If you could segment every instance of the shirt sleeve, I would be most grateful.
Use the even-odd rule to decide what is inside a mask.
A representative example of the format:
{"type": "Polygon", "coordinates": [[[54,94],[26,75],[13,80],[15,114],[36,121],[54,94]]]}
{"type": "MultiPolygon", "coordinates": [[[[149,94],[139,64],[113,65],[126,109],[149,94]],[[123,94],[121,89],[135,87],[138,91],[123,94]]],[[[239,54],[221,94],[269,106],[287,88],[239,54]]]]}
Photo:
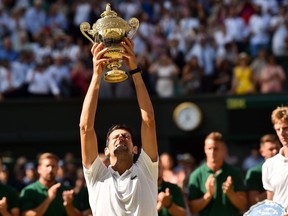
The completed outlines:
{"type": "MultiPolygon", "coordinates": [[[[200,177],[198,172],[197,171],[193,171],[195,172],[192,172],[189,178],[188,188],[189,190],[188,195],[188,199],[189,201],[200,198],[205,194],[203,193],[205,192],[201,191],[200,181],[201,177],[200,177]]],[[[203,181],[206,181],[206,179],[203,179],[203,181]]]]}
{"type": "Polygon", "coordinates": [[[86,169],[83,164],[83,169],[84,175],[87,185],[89,185],[94,182],[98,180],[108,172],[108,168],[104,165],[99,156],[97,156],[97,157],[89,169],[86,169]]]}
{"type": "Polygon", "coordinates": [[[26,211],[30,209],[36,208],[35,207],[35,206],[32,199],[30,198],[35,197],[33,193],[33,190],[29,189],[23,189],[20,194],[20,210],[21,212],[26,211]]]}
{"type": "Polygon", "coordinates": [[[158,157],[156,162],[153,162],[149,156],[146,153],[142,148],[138,159],[136,163],[143,171],[147,176],[147,177],[149,176],[153,178],[153,181],[157,181],[158,179],[158,163],[159,159],[158,157]]]}
{"type": "Polygon", "coordinates": [[[268,163],[269,159],[267,159],[264,163],[262,167],[262,181],[264,189],[269,191],[273,191],[273,188],[269,180],[269,170],[268,166],[269,168],[268,163]]]}

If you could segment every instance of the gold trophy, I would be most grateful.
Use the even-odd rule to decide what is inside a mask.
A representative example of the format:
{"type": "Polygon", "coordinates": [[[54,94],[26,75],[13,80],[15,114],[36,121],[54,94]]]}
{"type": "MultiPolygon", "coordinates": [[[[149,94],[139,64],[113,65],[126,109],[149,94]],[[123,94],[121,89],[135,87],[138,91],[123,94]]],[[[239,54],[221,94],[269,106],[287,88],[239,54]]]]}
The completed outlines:
{"type": "Polygon", "coordinates": [[[109,49],[104,56],[112,59],[106,67],[110,70],[105,73],[104,79],[106,82],[113,83],[120,82],[125,80],[129,77],[126,71],[120,70],[122,63],[122,56],[123,48],[120,44],[124,37],[132,38],[135,34],[138,29],[139,25],[139,20],[133,17],[129,19],[129,25],[125,20],[120,17],[118,17],[116,12],[111,9],[109,2],[106,6],[106,10],[101,14],[101,18],[99,19],[93,24],[92,29],[90,29],[90,23],[86,22],[81,23],[80,28],[82,34],[89,40],[94,44],[96,42],[103,42],[105,45],[105,47],[109,47],[109,49]],[[91,34],[92,38],[89,36],[91,34]]]}

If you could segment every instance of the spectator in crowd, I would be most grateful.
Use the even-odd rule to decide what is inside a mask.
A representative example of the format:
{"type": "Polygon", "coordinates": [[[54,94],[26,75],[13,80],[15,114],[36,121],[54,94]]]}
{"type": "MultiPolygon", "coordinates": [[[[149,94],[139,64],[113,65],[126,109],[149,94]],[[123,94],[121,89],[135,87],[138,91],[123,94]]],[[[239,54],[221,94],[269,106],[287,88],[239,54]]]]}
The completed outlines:
{"type": "MultiPolygon", "coordinates": [[[[261,201],[266,199],[267,195],[262,183],[262,166],[264,162],[264,161],[257,165],[247,170],[245,179],[245,183],[247,188],[248,196],[248,207],[249,207],[261,201]]],[[[274,134],[266,134],[261,137],[260,142],[260,146],[259,151],[261,155],[264,159],[265,160],[274,156],[278,153],[281,144],[280,143],[278,137],[274,134]]]]}
{"type": "MultiPolygon", "coordinates": [[[[176,64],[180,71],[181,72],[185,64],[185,60],[184,51],[181,49],[180,44],[181,43],[177,37],[173,37],[168,39],[168,51],[169,55],[172,59],[175,64],[176,64]]],[[[182,77],[182,73],[179,73],[178,77],[180,78],[182,77]]]]}
{"type": "Polygon", "coordinates": [[[288,192],[288,188],[286,187],[287,181],[286,181],[288,173],[285,171],[287,166],[288,150],[288,106],[281,106],[283,107],[278,107],[273,110],[271,116],[272,123],[278,137],[278,138],[282,145],[281,150],[280,148],[279,153],[265,161],[262,167],[262,178],[263,186],[267,193],[267,199],[272,200],[277,203],[283,206],[283,207],[287,213],[288,207],[288,200],[286,195],[288,192]]]}
{"type": "MultiPolygon", "coordinates": [[[[150,51],[150,43],[145,41],[149,41],[151,40],[150,36],[154,34],[155,28],[155,26],[150,22],[148,14],[144,12],[144,13],[141,14],[139,18],[139,22],[141,23],[137,32],[136,37],[134,37],[135,41],[135,53],[139,54],[143,54],[143,50],[144,51],[145,55],[149,49],[150,51]],[[141,51],[138,46],[137,48],[136,45],[138,45],[139,46],[143,48],[141,51]],[[137,39],[138,37],[138,41],[137,39]],[[143,43],[145,44],[142,44],[143,43]]],[[[152,59],[154,57],[153,55],[152,59]]]]}
{"type": "Polygon", "coordinates": [[[35,66],[35,67],[28,71],[26,79],[26,81],[28,85],[27,90],[28,95],[29,93],[29,97],[36,98],[50,98],[54,97],[60,99],[61,95],[60,94],[60,90],[55,80],[51,75],[51,74],[47,72],[44,62],[37,62],[35,66]]]}
{"type": "MultiPolygon", "coordinates": [[[[82,167],[78,167],[77,170],[77,177],[75,181],[75,183],[74,192],[76,196],[75,198],[75,202],[78,203],[79,207],[79,209],[82,213],[82,216],[92,216],[92,211],[89,205],[89,200],[88,191],[82,167]]],[[[109,162],[109,159],[108,160],[109,162]]]]}
{"type": "Polygon", "coordinates": [[[213,92],[220,95],[225,95],[229,92],[231,88],[232,78],[232,70],[230,62],[226,59],[224,59],[219,62],[219,65],[216,66],[216,71],[213,80],[213,92]]]}
{"type": "Polygon", "coordinates": [[[45,26],[46,28],[50,28],[48,29],[53,32],[61,30],[63,31],[67,30],[68,24],[67,19],[62,12],[61,12],[59,7],[57,3],[52,3],[49,8],[49,11],[47,15],[45,26]]]}
{"type": "Polygon", "coordinates": [[[33,54],[31,51],[27,50],[24,50],[20,51],[18,60],[16,61],[11,62],[11,86],[14,90],[10,93],[9,97],[18,97],[16,98],[27,96],[27,86],[26,79],[28,71],[32,69],[34,65],[31,62],[33,58],[33,54]]]}
{"type": "Polygon", "coordinates": [[[23,215],[54,215],[81,215],[81,213],[76,207],[74,200],[74,192],[73,190],[62,185],[56,182],[55,178],[57,173],[58,167],[59,158],[55,154],[46,152],[48,153],[42,153],[39,157],[37,170],[39,175],[39,179],[35,182],[29,185],[22,189],[20,196],[20,208],[23,215]]]}
{"type": "Polygon", "coordinates": [[[257,5],[261,6],[263,13],[266,14],[273,15],[278,13],[279,9],[278,4],[278,0],[271,0],[267,1],[259,0],[253,0],[252,2],[257,5]]]}
{"type": "Polygon", "coordinates": [[[231,92],[233,94],[239,94],[237,95],[255,93],[255,86],[253,74],[251,68],[249,64],[249,57],[247,53],[240,53],[238,57],[238,63],[233,69],[232,79],[231,92]]]}
{"type": "Polygon", "coordinates": [[[190,60],[185,64],[183,69],[181,81],[183,90],[183,93],[186,95],[190,95],[194,94],[202,92],[201,91],[202,82],[203,74],[203,69],[199,64],[198,59],[196,56],[192,56],[190,60]]]}
{"type": "Polygon", "coordinates": [[[10,65],[9,61],[6,60],[1,62],[0,67],[0,99],[3,99],[5,94],[8,94],[11,88],[11,76],[10,65]]]}
{"type": "Polygon", "coordinates": [[[66,98],[70,97],[70,88],[71,84],[70,73],[70,69],[66,63],[65,65],[65,60],[61,54],[59,53],[54,53],[53,57],[52,55],[53,60],[53,64],[49,65],[48,64],[47,72],[56,82],[58,87],[60,91],[61,96],[66,97],[66,98]]]}
{"type": "Polygon", "coordinates": [[[70,187],[74,187],[75,186],[75,182],[77,178],[77,162],[74,154],[73,153],[68,151],[68,152],[65,153],[63,160],[63,167],[64,175],[61,181],[61,183],[65,185],[70,187]]]}
{"type": "Polygon", "coordinates": [[[166,181],[162,178],[163,170],[160,160],[159,164],[158,181],[158,197],[157,204],[158,216],[166,216],[170,215],[179,216],[186,216],[186,209],[185,202],[184,200],[182,191],[180,187],[175,184],[166,181]]]}
{"type": "MultiPolygon", "coordinates": [[[[6,185],[1,182],[0,183],[0,215],[5,216],[20,216],[19,201],[19,195],[17,190],[9,185],[6,185]]],[[[0,159],[0,173],[2,172],[3,162],[1,156],[0,159]]]]}
{"type": "Polygon", "coordinates": [[[201,91],[203,93],[207,93],[212,92],[213,84],[213,78],[215,71],[215,66],[216,52],[215,48],[211,42],[210,37],[207,31],[206,26],[203,25],[202,24],[196,37],[196,41],[188,52],[185,58],[186,62],[187,62],[193,57],[191,56],[196,56],[198,60],[199,65],[203,68],[203,73],[201,91]]]}
{"type": "Polygon", "coordinates": [[[28,163],[28,160],[26,156],[22,155],[23,156],[18,157],[15,162],[13,169],[14,179],[13,185],[20,193],[22,186],[21,182],[25,175],[25,164],[28,163]]]}
{"type": "Polygon", "coordinates": [[[31,44],[32,44],[29,38],[29,36],[26,29],[25,18],[24,19],[25,9],[22,7],[18,7],[20,8],[14,7],[11,12],[10,17],[10,24],[11,33],[8,35],[10,35],[13,46],[13,47],[17,53],[23,50],[27,50],[31,49],[31,44]]]}
{"type": "Polygon", "coordinates": [[[191,173],[188,185],[189,189],[189,193],[188,197],[189,201],[189,206],[191,213],[197,213],[201,216],[212,216],[216,214],[223,216],[240,216],[247,208],[247,203],[246,190],[244,184],[244,178],[240,169],[226,163],[225,160],[227,153],[227,149],[222,134],[217,132],[212,132],[205,138],[204,145],[204,149],[206,156],[206,161],[199,167],[191,173]]]}
{"type": "Polygon", "coordinates": [[[14,176],[11,176],[10,170],[8,168],[6,164],[2,164],[2,168],[0,172],[0,183],[4,184],[5,185],[13,185],[13,181],[12,183],[11,178],[12,177],[14,176]]]}
{"type": "Polygon", "coordinates": [[[88,89],[92,74],[91,73],[90,69],[88,68],[83,60],[78,60],[73,66],[70,73],[71,79],[71,95],[75,97],[84,97],[88,89]]]}
{"type": "Polygon", "coordinates": [[[255,87],[257,92],[259,92],[260,91],[259,86],[259,80],[260,74],[262,70],[267,64],[268,51],[267,50],[263,48],[264,49],[260,49],[257,55],[251,62],[250,66],[253,74],[254,80],[254,81],[256,85],[255,87]]]}
{"type": "Polygon", "coordinates": [[[260,49],[264,48],[267,49],[269,48],[269,44],[270,40],[269,35],[269,25],[271,17],[271,16],[267,14],[263,14],[261,6],[262,5],[254,4],[254,14],[250,17],[248,25],[249,31],[250,36],[249,34],[250,53],[251,57],[255,58],[260,49]]]}
{"type": "Polygon", "coordinates": [[[183,193],[185,201],[186,203],[187,201],[188,193],[189,191],[188,186],[189,178],[191,174],[197,167],[196,161],[194,157],[189,153],[185,153],[181,154],[178,154],[177,157],[177,165],[174,170],[178,178],[178,180],[177,184],[181,189],[183,193]]]}
{"type": "Polygon", "coordinates": [[[128,20],[132,17],[135,16],[140,12],[141,6],[140,2],[136,1],[128,0],[124,0],[120,2],[118,6],[119,10],[119,12],[124,16],[122,17],[126,20],[128,20]]]}
{"type": "Polygon", "coordinates": [[[160,159],[162,168],[161,173],[162,171],[162,177],[164,181],[169,181],[171,183],[177,184],[178,182],[178,178],[175,172],[174,167],[175,165],[174,160],[171,154],[167,152],[163,152],[162,154],[161,152],[160,159]]]}
{"type": "Polygon", "coordinates": [[[266,66],[260,72],[258,81],[259,83],[260,92],[264,94],[271,93],[280,93],[284,91],[286,76],[284,70],[276,61],[275,56],[271,54],[268,58],[266,66]]]}
{"type": "Polygon", "coordinates": [[[288,54],[288,22],[287,9],[287,5],[281,5],[279,9],[279,13],[273,15],[270,22],[271,40],[271,49],[274,56],[279,57],[287,56],[288,54]]]}
{"type": "Polygon", "coordinates": [[[215,41],[216,47],[216,51],[217,53],[222,52],[219,50],[223,50],[226,44],[228,43],[232,43],[234,40],[231,34],[228,34],[226,25],[224,24],[226,23],[220,23],[217,27],[213,34],[213,38],[215,41]]]}
{"type": "Polygon", "coordinates": [[[154,85],[151,83],[155,82],[153,80],[153,78],[149,72],[150,62],[149,56],[148,56],[144,54],[139,54],[141,55],[137,55],[137,63],[141,68],[143,72],[142,73],[143,80],[145,84],[148,91],[149,95],[153,95],[153,97],[156,93],[155,92],[154,85]]]}
{"type": "Polygon", "coordinates": [[[5,8],[1,3],[0,10],[0,37],[2,41],[3,39],[4,38],[11,33],[11,20],[8,14],[9,14],[5,9],[5,8]]]}
{"type": "MultiPolygon", "coordinates": [[[[168,41],[163,32],[159,24],[158,24],[154,26],[154,30],[152,35],[149,36],[149,50],[151,50],[151,51],[150,55],[152,56],[152,60],[155,61],[163,54],[161,53],[167,53],[168,43],[168,41]]],[[[171,63],[169,64],[172,64],[172,60],[171,63]]],[[[169,56],[170,58],[172,57],[170,56],[169,56]]],[[[173,64],[175,64],[174,61],[173,64]]]]}
{"type": "Polygon", "coordinates": [[[245,24],[245,20],[240,16],[239,12],[239,8],[232,4],[231,4],[227,6],[228,8],[228,12],[227,17],[224,18],[224,24],[226,28],[227,33],[227,37],[232,39],[232,41],[236,43],[237,48],[238,52],[245,52],[247,40],[249,32],[247,25],[245,24]]]}
{"type": "Polygon", "coordinates": [[[158,96],[162,98],[166,98],[174,96],[175,92],[175,85],[177,78],[178,80],[179,69],[176,64],[172,61],[171,57],[165,52],[163,52],[156,61],[151,64],[148,70],[150,74],[150,75],[155,77],[155,90],[158,96]]]}
{"type": "Polygon", "coordinates": [[[18,190],[20,191],[25,187],[33,183],[37,180],[37,174],[35,168],[35,166],[33,162],[29,162],[25,164],[25,172],[24,176],[19,183],[18,190]]]}
{"type": "Polygon", "coordinates": [[[70,66],[74,64],[81,56],[81,50],[79,45],[74,41],[72,36],[70,35],[63,35],[64,38],[63,39],[62,43],[63,46],[61,50],[60,51],[61,56],[64,58],[64,62],[68,62],[66,63],[70,65],[70,66]]]}
{"type": "Polygon", "coordinates": [[[77,38],[78,36],[79,38],[80,34],[79,27],[82,22],[89,21],[89,15],[92,7],[90,2],[88,2],[85,0],[76,0],[78,1],[73,1],[70,7],[70,11],[69,11],[72,15],[71,19],[73,20],[70,27],[71,27],[71,35],[73,32],[73,36],[77,38]]]}
{"type": "Polygon", "coordinates": [[[7,37],[4,37],[2,43],[0,47],[0,60],[8,60],[9,62],[16,61],[18,58],[19,54],[14,48],[10,37],[9,36],[5,36],[7,37]]]}
{"type": "Polygon", "coordinates": [[[250,154],[244,158],[242,165],[242,170],[246,173],[247,170],[258,165],[258,164],[262,163],[264,159],[263,158],[260,154],[259,151],[259,149],[254,146],[252,146],[250,150],[250,154]]]}
{"type": "Polygon", "coordinates": [[[46,24],[46,20],[47,16],[46,12],[43,7],[43,1],[41,0],[35,0],[32,7],[28,7],[25,12],[24,17],[25,21],[26,29],[29,35],[30,40],[34,41],[32,40],[36,39],[34,37],[38,35],[44,28],[46,24]]]}
{"type": "Polygon", "coordinates": [[[200,21],[198,18],[193,12],[190,7],[183,7],[178,19],[179,19],[179,24],[178,24],[180,28],[179,31],[180,31],[182,35],[182,39],[184,39],[189,45],[191,44],[193,39],[192,39],[196,32],[198,32],[201,24],[200,25],[200,21]]]}

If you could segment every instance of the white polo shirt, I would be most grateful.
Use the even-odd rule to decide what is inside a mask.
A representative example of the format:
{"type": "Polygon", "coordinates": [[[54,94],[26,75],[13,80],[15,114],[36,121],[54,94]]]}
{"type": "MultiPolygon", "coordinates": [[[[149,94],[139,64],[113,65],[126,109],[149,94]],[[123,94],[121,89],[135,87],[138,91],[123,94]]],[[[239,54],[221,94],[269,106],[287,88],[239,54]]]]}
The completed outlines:
{"type": "Polygon", "coordinates": [[[278,154],[271,158],[267,159],[264,163],[262,167],[262,180],[264,189],[270,191],[274,192],[273,200],[284,207],[287,212],[288,208],[288,187],[287,183],[288,179],[288,159],[286,158],[282,155],[283,149],[284,148],[281,148],[278,154]]]}
{"type": "Polygon", "coordinates": [[[108,168],[101,162],[99,155],[88,170],[83,166],[84,173],[89,195],[89,201],[93,216],[144,216],[157,216],[157,199],[158,189],[157,185],[158,173],[158,162],[152,162],[149,156],[142,149],[139,157],[136,163],[132,165],[132,167],[120,176],[118,172],[114,171],[110,165],[108,168]]]}

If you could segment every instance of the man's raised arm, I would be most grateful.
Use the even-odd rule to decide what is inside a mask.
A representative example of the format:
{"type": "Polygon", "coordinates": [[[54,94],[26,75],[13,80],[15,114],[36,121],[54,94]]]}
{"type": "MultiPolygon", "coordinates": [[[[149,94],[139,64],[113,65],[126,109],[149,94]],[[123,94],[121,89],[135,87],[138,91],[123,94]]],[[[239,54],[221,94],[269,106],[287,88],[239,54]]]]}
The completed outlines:
{"type": "MultiPolygon", "coordinates": [[[[153,162],[157,161],[158,153],[156,133],[156,126],[153,106],[146,87],[142,77],[141,73],[137,72],[131,75],[135,86],[137,97],[138,103],[140,108],[142,120],[141,129],[141,135],[142,149],[146,152],[153,162]]],[[[129,39],[125,38],[123,45],[126,51],[124,57],[126,57],[128,62],[129,69],[132,70],[137,71],[137,63],[135,55],[133,51],[134,47],[133,42],[129,39]]]]}
{"type": "Polygon", "coordinates": [[[95,117],[98,102],[98,98],[101,80],[102,74],[107,61],[107,59],[103,58],[104,53],[106,52],[107,48],[103,49],[104,45],[103,43],[95,43],[91,49],[91,53],[93,54],[93,75],[87,92],[84,100],[80,120],[80,125],[79,123],[80,129],[81,145],[82,161],[83,165],[88,169],[91,165],[98,155],[98,143],[97,138],[94,127],[95,117]]]}

